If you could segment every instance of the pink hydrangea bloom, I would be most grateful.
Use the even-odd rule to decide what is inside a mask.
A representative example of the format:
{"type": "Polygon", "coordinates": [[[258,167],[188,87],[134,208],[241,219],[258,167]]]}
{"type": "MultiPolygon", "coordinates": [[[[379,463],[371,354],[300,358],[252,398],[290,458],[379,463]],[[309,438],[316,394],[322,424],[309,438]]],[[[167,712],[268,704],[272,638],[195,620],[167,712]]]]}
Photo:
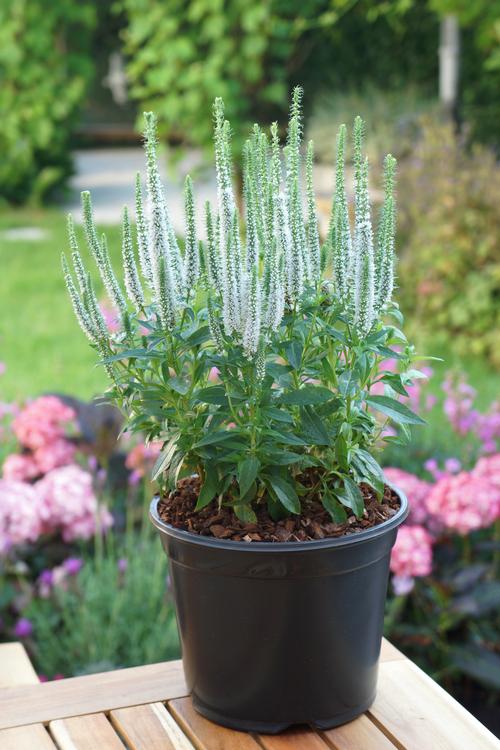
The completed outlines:
{"type": "Polygon", "coordinates": [[[488,527],[495,521],[499,514],[500,508],[500,487],[495,486],[488,477],[462,472],[458,474],[441,478],[432,488],[426,500],[428,511],[448,529],[463,535],[480,528],[488,527]]]}
{"type": "Polygon", "coordinates": [[[391,554],[390,569],[399,578],[410,578],[430,575],[432,568],[432,539],[429,533],[423,527],[416,525],[404,525],[399,528],[397,538],[391,554]]]}
{"type": "Polygon", "coordinates": [[[64,436],[64,427],[76,417],[74,410],[66,405],[58,398],[54,396],[42,396],[29,404],[16,416],[12,423],[12,428],[20,443],[31,450],[36,450],[64,436]]]}
{"type": "Polygon", "coordinates": [[[67,465],[72,463],[74,459],[76,448],[74,444],[63,438],[59,438],[51,442],[46,444],[35,450],[33,456],[35,462],[39,469],[38,474],[45,474],[56,468],[67,465]]]}
{"type": "Polygon", "coordinates": [[[23,454],[9,454],[4,462],[2,473],[4,479],[22,482],[33,480],[41,473],[35,461],[31,455],[23,454]]]}
{"type": "Polygon", "coordinates": [[[0,554],[5,554],[11,546],[27,542],[33,542],[38,538],[42,530],[40,518],[37,509],[37,495],[32,486],[27,483],[3,479],[0,483],[0,554]]]}
{"type": "Polygon", "coordinates": [[[69,541],[79,538],[85,539],[90,538],[96,531],[108,529],[112,522],[112,517],[106,509],[99,505],[93,490],[92,479],[91,475],[76,465],[69,465],[52,470],[34,485],[40,506],[40,514],[45,532],[61,531],[64,540],[69,541]]]}
{"type": "Polygon", "coordinates": [[[472,475],[476,477],[481,477],[487,479],[496,489],[500,490],[500,453],[497,453],[490,456],[480,458],[472,472],[472,475]]]}
{"type": "Polygon", "coordinates": [[[131,470],[133,475],[137,480],[143,477],[152,467],[161,450],[162,443],[157,441],[147,444],[141,443],[132,448],[127,457],[125,463],[127,468],[131,470]]]}
{"type": "Polygon", "coordinates": [[[408,499],[410,508],[409,523],[421,524],[424,523],[429,515],[426,504],[426,499],[432,485],[414,475],[399,468],[393,467],[384,468],[384,473],[388,482],[396,487],[401,489],[408,499]]]}

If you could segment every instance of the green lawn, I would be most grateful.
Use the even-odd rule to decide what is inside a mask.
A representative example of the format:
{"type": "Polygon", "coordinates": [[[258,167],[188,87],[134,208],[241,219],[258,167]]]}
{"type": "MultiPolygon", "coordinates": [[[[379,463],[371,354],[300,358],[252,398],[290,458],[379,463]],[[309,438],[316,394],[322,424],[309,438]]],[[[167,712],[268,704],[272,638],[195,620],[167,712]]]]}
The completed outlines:
{"type": "MultiPolygon", "coordinates": [[[[61,271],[60,253],[67,249],[65,216],[61,211],[3,211],[0,216],[0,360],[6,364],[7,370],[0,380],[0,400],[18,399],[48,391],[65,392],[85,399],[105,388],[106,379],[100,368],[94,367],[96,358],[76,323],[67,295],[61,271]],[[43,230],[46,234],[42,240],[6,239],[5,231],[15,228],[31,227],[43,230]]],[[[117,256],[120,252],[119,228],[106,229],[112,255],[117,256]]],[[[83,256],[87,259],[88,255],[82,242],[83,256]]],[[[94,263],[89,259],[89,269],[94,263]]]]}
{"type": "MultiPolygon", "coordinates": [[[[67,249],[65,217],[61,211],[0,211],[0,360],[7,364],[7,372],[0,378],[0,400],[18,399],[49,391],[65,392],[87,399],[100,391],[108,384],[103,372],[94,366],[96,358],[74,319],[61,274],[60,252],[67,249]],[[45,236],[42,240],[5,239],[5,231],[17,227],[31,227],[43,229],[45,236]]],[[[444,372],[452,367],[467,371],[472,384],[479,391],[478,404],[482,409],[498,396],[498,375],[480,360],[462,361],[454,355],[449,347],[439,347],[428,341],[418,343],[419,352],[443,357],[446,362],[433,364],[436,373],[430,388],[439,393],[444,372]]],[[[106,228],[112,257],[118,258],[120,254],[120,233],[117,227],[106,228]]],[[[81,249],[90,269],[94,265],[81,241],[81,249]]]]}

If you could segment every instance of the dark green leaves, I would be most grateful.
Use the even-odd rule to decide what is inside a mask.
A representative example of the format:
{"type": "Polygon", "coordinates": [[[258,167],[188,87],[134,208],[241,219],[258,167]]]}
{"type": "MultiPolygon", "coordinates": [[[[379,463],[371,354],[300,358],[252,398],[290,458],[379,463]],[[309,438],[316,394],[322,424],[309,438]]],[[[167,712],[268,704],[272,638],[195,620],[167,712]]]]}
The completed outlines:
{"type": "Polygon", "coordinates": [[[176,450],[177,444],[179,437],[179,433],[175,433],[170,439],[159,455],[152,472],[152,480],[154,481],[168,468],[176,450]]]}
{"type": "Polygon", "coordinates": [[[409,424],[420,425],[425,424],[425,420],[422,419],[403,404],[395,399],[386,396],[378,395],[366,396],[366,403],[378,411],[383,413],[394,421],[399,424],[409,424]]]}
{"type": "Polygon", "coordinates": [[[322,445],[329,445],[331,441],[327,428],[316,412],[310,407],[304,407],[301,411],[301,416],[302,436],[309,444],[322,445]]]}
{"type": "Polygon", "coordinates": [[[280,398],[280,403],[288,405],[296,405],[300,406],[309,405],[321,404],[333,398],[335,394],[334,394],[328,389],[321,386],[307,385],[299,389],[285,393],[280,398]]]}
{"type": "Polygon", "coordinates": [[[274,493],[282,505],[291,513],[297,514],[300,513],[300,501],[294,486],[292,483],[284,479],[279,475],[270,475],[265,477],[266,484],[274,493]]]}
{"type": "Polygon", "coordinates": [[[238,466],[238,482],[240,489],[240,497],[243,498],[247,493],[256,479],[261,465],[259,460],[255,457],[251,457],[243,460],[238,466]]]}
{"type": "Polygon", "coordinates": [[[198,511],[205,507],[213,500],[219,489],[219,479],[217,473],[214,471],[209,471],[206,476],[205,481],[201,488],[195,508],[198,511]]]}
{"type": "Polygon", "coordinates": [[[357,517],[361,517],[364,509],[363,497],[360,489],[356,483],[346,475],[343,479],[344,485],[343,489],[337,491],[338,498],[343,505],[350,508],[354,512],[357,517]]]}

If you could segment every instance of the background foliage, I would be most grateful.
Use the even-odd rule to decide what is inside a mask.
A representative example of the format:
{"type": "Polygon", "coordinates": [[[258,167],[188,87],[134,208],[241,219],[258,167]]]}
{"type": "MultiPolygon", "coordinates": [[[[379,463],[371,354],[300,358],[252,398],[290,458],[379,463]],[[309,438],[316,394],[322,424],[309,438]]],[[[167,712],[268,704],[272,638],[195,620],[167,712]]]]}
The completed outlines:
{"type": "Polygon", "coordinates": [[[40,200],[66,177],[70,171],[69,140],[93,68],[89,52],[89,42],[95,19],[94,4],[91,0],[76,3],[71,0],[61,0],[56,3],[47,3],[42,0],[20,0],[14,3],[2,3],[0,7],[0,111],[2,115],[2,127],[0,133],[0,198],[15,203],[40,200]]]}
{"type": "Polygon", "coordinates": [[[407,198],[400,201],[400,220],[402,256],[399,274],[399,298],[405,309],[411,311],[414,328],[423,329],[436,340],[450,339],[457,350],[466,357],[486,356],[496,368],[500,367],[500,354],[498,348],[498,333],[500,329],[500,256],[498,252],[500,175],[493,153],[477,145],[470,150],[465,149],[450,125],[426,120],[424,124],[422,136],[417,142],[412,160],[401,169],[400,192],[407,198]]]}

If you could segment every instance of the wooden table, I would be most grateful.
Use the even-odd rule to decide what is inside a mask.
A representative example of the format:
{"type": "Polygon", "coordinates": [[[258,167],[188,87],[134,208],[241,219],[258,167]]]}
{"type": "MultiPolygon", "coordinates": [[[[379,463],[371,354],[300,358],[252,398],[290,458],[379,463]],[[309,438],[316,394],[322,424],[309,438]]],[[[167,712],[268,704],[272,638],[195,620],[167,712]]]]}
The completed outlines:
{"type": "Polygon", "coordinates": [[[458,703],[388,642],[383,642],[378,693],[375,703],[367,713],[342,727],[319,733],[304,727],[277,736],[245,734],[218,727],[194,712],[186,690],[181,661],[168,662],[40,684],[24,651],[18,643],[0,647],[0,750],[157,750],[395,750],[499,750],[500,742],[458,703]]]}

